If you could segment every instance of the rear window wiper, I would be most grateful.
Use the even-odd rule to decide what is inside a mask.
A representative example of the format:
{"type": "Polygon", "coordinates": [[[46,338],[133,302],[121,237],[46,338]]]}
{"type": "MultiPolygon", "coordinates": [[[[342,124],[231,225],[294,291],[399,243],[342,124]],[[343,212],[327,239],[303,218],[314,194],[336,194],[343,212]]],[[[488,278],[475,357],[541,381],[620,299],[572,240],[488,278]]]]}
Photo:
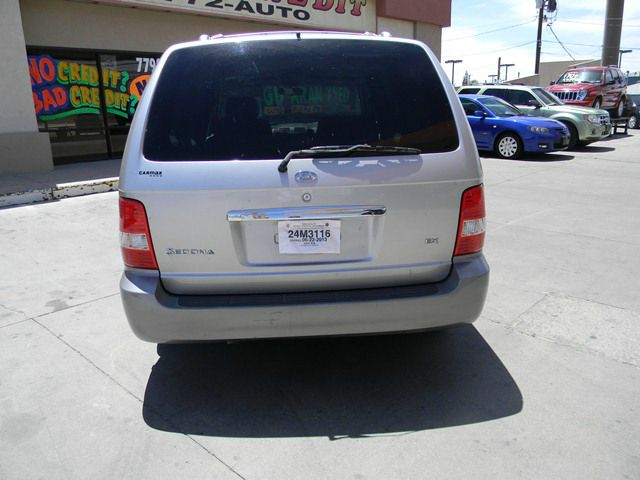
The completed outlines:
{"type": "Polygon", "coordinates": [[[354,145],[336,145],[316,146],[309,149],[297,150],[289,152],[281,162],[278,167],[278,171],[282,173],[286,172],[289,162],[294,158],[326,158],[350,156],[356,154],[368,153],[375,154],[391,154],[410,155],[419,154],[423,151],[417,148],[397,146],[386,146],[384,145],[374,146],[367,144],[358,144],[354,145]]]}

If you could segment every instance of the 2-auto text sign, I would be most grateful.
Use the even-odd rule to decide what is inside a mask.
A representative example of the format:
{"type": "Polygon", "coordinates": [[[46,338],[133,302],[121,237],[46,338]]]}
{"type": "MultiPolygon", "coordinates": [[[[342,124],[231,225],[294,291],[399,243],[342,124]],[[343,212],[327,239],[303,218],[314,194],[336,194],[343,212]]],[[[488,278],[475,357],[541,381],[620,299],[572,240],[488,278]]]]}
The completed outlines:
{"type": "Polygon", "coordinates": [[[122,4],[140,7],[157,8],[202,14],[216,15],[236,18],[241,17],[246,20],[260,21],[312,27],[318,27],[352,31],[375,31],[375,0],[106,0],[100,3],[122,4]]]}

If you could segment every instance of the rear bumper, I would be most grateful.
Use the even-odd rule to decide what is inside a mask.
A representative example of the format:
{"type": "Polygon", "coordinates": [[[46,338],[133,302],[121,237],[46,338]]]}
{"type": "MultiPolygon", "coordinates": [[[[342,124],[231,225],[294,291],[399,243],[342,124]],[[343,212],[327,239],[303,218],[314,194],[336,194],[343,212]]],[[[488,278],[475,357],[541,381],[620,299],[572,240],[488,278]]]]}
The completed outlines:
{"type": "Polygon", "coordinates": [[[202,295],[182,296],[169,294],[162,286],[156,271],[128,270],[124,272],[120,283],[121,295],[125,311],[132,330],[142,340],[157,343],[263,338],[363,334],[420,330],[473,322],[481,313],[488,287],[489,269],[484,257],[480,255],[459,260],[455,263],[449,276],[442,282],[429,284],[339,291],[272,294],[216,295],[206,296],[202,295]]]}

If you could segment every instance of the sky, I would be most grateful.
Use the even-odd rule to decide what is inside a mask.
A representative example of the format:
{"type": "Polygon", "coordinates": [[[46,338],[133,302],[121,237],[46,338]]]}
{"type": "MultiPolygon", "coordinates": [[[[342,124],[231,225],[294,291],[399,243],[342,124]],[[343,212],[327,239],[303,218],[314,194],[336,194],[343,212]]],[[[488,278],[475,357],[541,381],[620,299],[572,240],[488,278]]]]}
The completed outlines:
{"type": "MultiPolygon", "coordinates": [[[[451,27],[443,29],[442,44],[442,60],[446,73],[451,77],[451,64],[444,64],[445,60],[460,59],[464,61],[455,65],[455,84],[460,85],[465,71],[469,71],[471,78],[481,82],[489,81],[488,75],[497,73],[498,56],[502,63],[516,64],[508,69],[509,80],[534,74],[537,26],[536,0],[452,0],[452,12],[451,27]]],[[[544,23],[541,61],[572,60],[570,53],[576,60],[599,59],[602,53],[606,0],[557,0],[558,7],[550,29],[544,23]],[[558,39],[565,46],[569,53],[559,44],[558,39]]],[[[640,0],[625,0],[621,44],[621,49],[633,49],[631,53],[623,54],[621,68],[625,71],[635,72],[640,71],[640,0]]]]}

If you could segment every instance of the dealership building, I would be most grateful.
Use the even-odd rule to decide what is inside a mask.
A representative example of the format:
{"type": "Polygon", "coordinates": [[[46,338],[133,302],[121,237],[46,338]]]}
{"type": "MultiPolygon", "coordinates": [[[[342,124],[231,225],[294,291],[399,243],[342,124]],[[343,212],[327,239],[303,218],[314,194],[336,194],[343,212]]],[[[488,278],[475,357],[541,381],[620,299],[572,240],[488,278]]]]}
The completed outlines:
{"type": "Polygon", "coordinates": [[[164,50],[171,44],[198,39],[201,34],[231,34],[276,30],[333,30],[353,32],[389,32],[392,36],[417,39],[426,43],[440,57],[441,29],[450,25],[452,0],[97,0],[0,0],[0,7],[0,110],[0,175],[51,170],[55,165],[121,157],[132,116],[148,79],[164,50]]]}

